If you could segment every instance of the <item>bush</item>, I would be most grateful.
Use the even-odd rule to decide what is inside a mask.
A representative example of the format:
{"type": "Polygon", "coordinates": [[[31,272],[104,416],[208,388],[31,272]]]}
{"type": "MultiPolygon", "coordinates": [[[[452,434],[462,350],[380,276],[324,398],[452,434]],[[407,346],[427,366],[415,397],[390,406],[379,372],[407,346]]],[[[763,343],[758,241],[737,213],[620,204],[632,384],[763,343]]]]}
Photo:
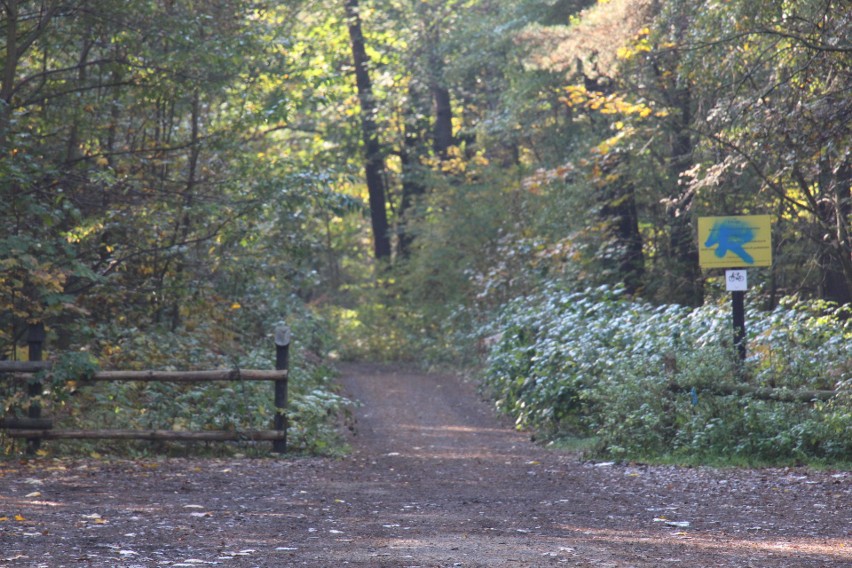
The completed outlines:
{"type": "Polygon", "coordinates": [[[484,382],[500,408],[514,416],[519,428],[533,428],[552,438],[566,435],[597,436],[599,453],[616,458],[660,457],[701,458],[726,457],[749,461],[848,460],[852,427],[849,390],[852,373],[852,324],[842,311],[824,304],[787,301],[769,314],[752,309],[747,312],[749,358],[742,367],[733,348],[729,308],[712,304],[695,310],[673,305],[656,306],[624,297],[620,292],[606,287],[575,293],[551,287],[540,294],[511,302],[482,334],[497,338],[489,352],[484,382]],[[756,386],[789,391],[838,390],[829,401],[804,403],[762,400],[756,386]]]}
{"type": "MultiPolygon", "coordinates": [[[[247,381],[192,383],[150,382],[97,382],[85,385],[81,378],[99,367],[128,370],[153,369],[163,370],[248,369],[273,369],[275,364],[275,348],[271,338],[259,338],[241,332],[239,321],[231,325],[211,321],[175,332],[154,328],[147,330],[117,325],[91,328],[86,351],[66,354],[57,358],[51,371],[43,376],[44,394],[38,400],[44,415],[53,417],[58,429],[90,429],[243,430],[270,429],[275,415],[272,384],[266,381],[247,381]]],[[[323,362],[325,334],[323,324],[303,313],[292,317],[294,338],[290,357],[288,446],[291,450],[315,453],[334,452],[341,447],[338,430],[339,419],[346,416],[349,401],[335,393],[334,371],[323,362]]],[[[121,454],[171,451],[167,444],[151,444],[147,442],[64,442],[48,445],[51,451],[69,453],[107,452],[121,454]]],[[[30,401],[24,395],[25,387],[1,391],[6,415],[23,414],[30,401]]],[[[235,447],[265,453],[270,444],[239,443],[235,447]]],[[[20,451],[21,445],[6,441],[3,446],[7,454],[20,451]]],[[[226,452],[235,445],[216,444],[216,451],[226,452]]],[[[182,452],[190,451],[189,445],[179,446],[182,452]]],[[[262,327],[272,330],[274,324],[268,323],[262,327]]]]}

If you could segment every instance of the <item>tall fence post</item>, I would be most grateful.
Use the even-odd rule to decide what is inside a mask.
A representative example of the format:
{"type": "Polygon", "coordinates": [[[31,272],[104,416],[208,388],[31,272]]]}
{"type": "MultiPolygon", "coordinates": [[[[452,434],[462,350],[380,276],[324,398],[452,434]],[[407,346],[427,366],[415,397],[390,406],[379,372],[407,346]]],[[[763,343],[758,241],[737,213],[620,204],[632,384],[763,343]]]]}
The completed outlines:
{"type": "MultiPolygon", "coordinates": [[[[284,437],[273,441],[273,453],[285,453],[287,446],[286,434],[288,423],[286,412],[288,401],[288,376],[283,379],[275,381],[274,406],[275,406],[274,429],[284,433],[284,437]]],[[[284,322],[280,322],[275,329],[274,339],[276,347],[276,370],[289,370],[289,351],[291,340],[291,330],[284,322]]]]}
{"type": "MultiPolygon", "coordinates": [[[[35,323],[29,325],[27,334],[28,352],[28,357],[29,361],[34,362],[41,361],[43,357],[43,347],[46,336],[45,328],[43,323],[35,323]]],[[[41,406],[38,398],[42,393],[42,385],[40,381],[31,378],[28,387],[28,395],[30,398],[30,404],[28,410],[28,418],[33,419],[41,419],[41,406]]],[[[27,455],[34,455],[40,448],[41,442],[41,438],[27,438],[26,451],[27,455]]]]}

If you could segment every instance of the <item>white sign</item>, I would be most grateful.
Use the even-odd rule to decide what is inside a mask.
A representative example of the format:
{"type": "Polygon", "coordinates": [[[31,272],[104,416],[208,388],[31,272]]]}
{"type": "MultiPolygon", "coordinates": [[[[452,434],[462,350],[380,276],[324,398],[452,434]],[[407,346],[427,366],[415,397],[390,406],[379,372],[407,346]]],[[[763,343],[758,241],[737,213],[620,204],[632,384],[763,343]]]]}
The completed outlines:
{"type": "Polygon", "coordinates": [[[747,291],[747,270],[726,270],[725,276],[726,282],[726,291],[747,291]]]}

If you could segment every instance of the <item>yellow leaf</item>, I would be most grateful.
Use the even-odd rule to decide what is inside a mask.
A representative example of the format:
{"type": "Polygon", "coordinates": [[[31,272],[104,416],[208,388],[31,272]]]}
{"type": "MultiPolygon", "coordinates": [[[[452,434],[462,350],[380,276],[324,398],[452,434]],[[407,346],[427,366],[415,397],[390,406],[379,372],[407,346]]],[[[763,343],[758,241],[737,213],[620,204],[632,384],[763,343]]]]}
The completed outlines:
{"type": "Polygon", "coordinates": [[[235,303],[232,303],[231,308],[232,310],[236,310],[241,309],[241,304],[237,302],[233,302],[235,303]]]}
{"type": "Polygon", "coordinates": [[[626,47],[617,48],[616,57],[621,60],[628,60],[633,56],[635,52],[630,49],[626,47]]]}
{"type": "Polygon", "coordinates": [[[0,522],[4,522],[9,520],[7,516],[0,516],[0,522]]]}
{"type": "Polygon", "coordinates": [[[106,524],[109,522],[105,519],[99,518],[94,521],[95,524],[104,525],[102,524],[106,524]]]}
{"type": "Polygon", "coordinates": [[[15,521],[22,522],[27,520],[22,516],[22,515],[18,514],[14,516],[15,521]]]}

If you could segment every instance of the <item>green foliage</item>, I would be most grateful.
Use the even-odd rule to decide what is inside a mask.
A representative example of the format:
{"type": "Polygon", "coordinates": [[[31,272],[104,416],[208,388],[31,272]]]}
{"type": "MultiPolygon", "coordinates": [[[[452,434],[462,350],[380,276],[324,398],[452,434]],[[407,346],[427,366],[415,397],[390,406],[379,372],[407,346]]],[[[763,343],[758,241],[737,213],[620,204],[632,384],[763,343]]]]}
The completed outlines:
{"type": "Polygon", "coordinates": [[[601,453],[618,458],[639,458],[671,456],[708,458],[722,456],[747,460],[842,460],[849,456],[852,415],[848,394],[852,378],[850,339],[852,328],[844,312],[822,305],[791,302],[767,314],[752,309],[748,311],[750,356],[743,370],[731,346],[730,316],[721,305],[692,309],[672,305],[656,307],[626,298],[607,287],[573,294],[551,287],[540,295],[511,303],[485,332],[497,335],[489,355],[484,383],[497,399],[499,407],[514,416],[519,428],[535,428],[552,437],[567,435],[596,436],[601,453]],[[827,402],[798,403],[764,400],[748,389],[736,395],[720,387],[743,384],[798,391],[822,389],[838,392],[827,402]]]}
{"type": "MultiPolygon", "coordinates": [[[[54,418],[56,428],[85,429],[247,430],[271,428],[275,414],[273,385],[265,381],[190,383],[109,381],[86,382],[86,378],[100,367],[129,370],[197,370],[237,368],[274,369],[275,349],[266,334],[255,335],[257,329],[271,330],[274,325],[256,326],[252,316],[241,309],[231,309],[230,320],[207,318],[191,328],[173,332],[162,328],[144,329],[112,325],[95,326],[87,340],[91,352],[70,352],[57,357],[51,370],[34,377],[42,385],[42,393],[36,397],[26,396],[26,388],[3,387],[4,416],[22,415],[33,402],[38,402],[43,414],[54,418]]],[[[293,331],[290,364],[288,419],[288,447],[292,452],[333,453],[342,448],[337,426],[348,414],[349,401],[336,393],[334,370],[324,360],[329,347],[326,327],[307,312],[291,309],[287,315],[293,331]]],[[[168,445],[137,442],[63,442],[42,445],[53,453],[74,454],[91,451],[131,454],[169,451],[168,445]]],[[[268,445],[245,442],[236,445],[236,449],[266,452],[268,445]]],[[[6,444],[7,453],[22,449],[6,444]]],[[[193,450],[184,444],[181,451],[188,452],[193,450]]],[[[230,451],[220,443],[218,451],[230,451]]]]}
{"type": "MultiPolygon", "coordinates": [[[[323,423],[333,423],[343,401],[332,394],[329,369],[301,358],[300,349],[322,361],[328,333],[303,305],[337,264],[335,222],[357,201],[334,190],[346,161],[334,168],[318,156],[323,140],[307,133],[337,118],[324,116],[324,101],[346,97],[333,60],[326,74],[303,55],[312,50],[298,1],[265,6],[241,0],[201,4],[182,0],[165,3],[94,0],[58,8],[19,1],[2,16],[4,82],[0,87],[0,291],[0,357],[18,358],[27,323],[43,322],[49,330],[47,349],[56,361],[39,403],[65,424],[80,428],[266,428],[273,415],[268,383],[196,385],[108,383],[85,385],[73,376],[87,371],[64,362],[67,357],[89,357],[107,369],[202,369],[271,364],[265,336],[279,318],[291,322],[299,349],[293,356],[292,401],[299,417],[292,424],[301,449],[334,446],[323,423]]],[[[8,411],[26,404],[17,388],[0,396],[8,411]]]]}
{"type": "MultiPolygon", "coordinates": [[[[3,14],[5,79],[0,91],[0,356],[16,357],[28,322],[44,322],[63,351],[91,354],[104,368],[232,367],[258,360],[255,347],[278,319],[291,321],[306,353],[389,359],[470,360],[476,345],[467,334],[502,308],[511,341],[495,353],[493,387],[523,425],[596,433],[613,454],[723,446],[753,428],[786,432],[748,451],[838,455],[845,446],[832,434],[849,427],[846,395],[810,407],[701,394],[722,376],[735,377],[726,327],[714,309],[655,308],[602,291],[575,301],[592,311],[585,316],[555,300],[553,321],[538,313],[532,295],[544,279],[591,286],[624,284],[650,302],[698,302],[708,282],[695,265],[692,223],[697,215],[772,212],[775,266],[754,276],[767,307],[791,293],[844,300],[850,291],[849,158],[848,6],[836,0],[681,2],[565,0],[444,0],[438,1],[364,0],[361,4],[391,216],[399,233],[415,239],[389,266],[370,263],[357,107],[343,7],[304,2],[137,2],[94,0],[55,10],[27,1],[3,14]],[[440,125],[452,124],[452,147],[436,149],[436,92],[450,96],[440,125]],[[673,391],[696,388],[697,405],[673,391]],[[341,342],[332,348],[326,324],[336,330],[341,342]],[[612,355],[619,349],[631,352],[628,362],[612,355]]],[[[753,387],[832,389],[849,375],[842,319],[817,305],[818,314],[791,308],[753,316],[748,373],[753,387]]],[[[152,407],[131,420],[170,427],[234,427],[246,412],[257,424],[271,418],[265,393],[242,384],[200,388],[113,385],[75,391],[62,377],[50,385],[72,423],[74,402],[98,395],[112,408],[152,407]]],[[[311,370],[294,383],[297,439],[307,448],[341,406],[321,371],[311,370]]]]}

